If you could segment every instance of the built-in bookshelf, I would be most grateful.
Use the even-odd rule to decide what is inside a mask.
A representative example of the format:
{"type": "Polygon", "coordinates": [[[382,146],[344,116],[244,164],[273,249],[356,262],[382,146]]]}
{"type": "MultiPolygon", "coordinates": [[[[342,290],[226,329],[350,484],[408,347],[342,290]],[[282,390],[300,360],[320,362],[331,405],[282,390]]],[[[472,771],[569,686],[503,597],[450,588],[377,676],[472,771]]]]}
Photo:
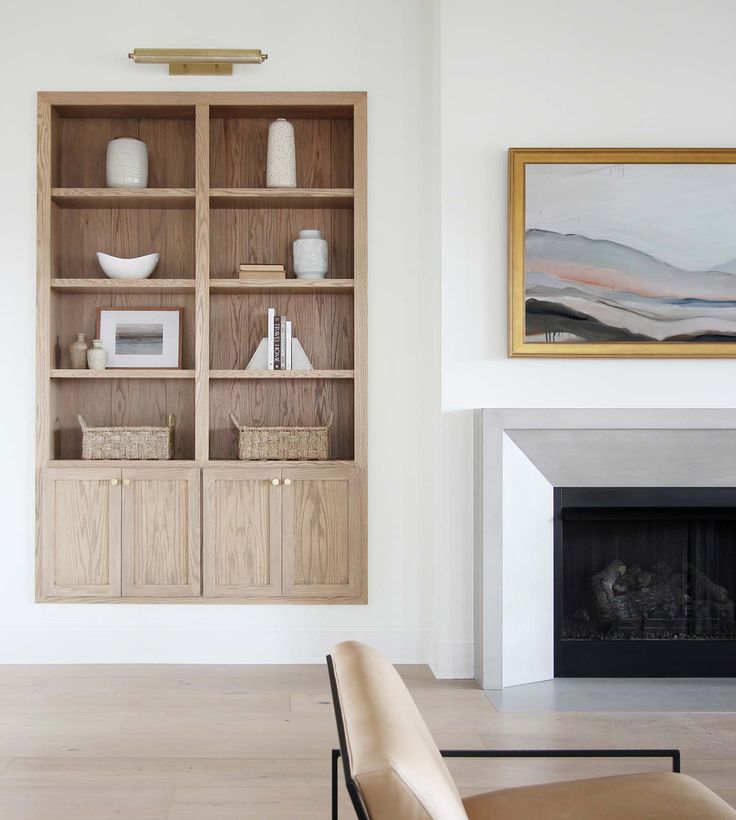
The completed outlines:
{"type": "MultiPolygon", "coordinates": [[[[365,472],[366,468],[366,96],[361,93],[61,93],[39,94],[37,461],[39,477],[39,600],[193,600],[300,600],[361,602],[366,596],[365,472]],[[187,583],[142,582],[126,588],[124,521],[121,593],[115,595],[116,581],[83,584],[70,568],[70,582],[48,581],[50,559],[57,561],[61,549],[43,526],[60,526],[47,516],[61,507],[54,481],[76,482],[72,493],[97,492],[100,472],[115,464],[81,460],[80,413],[91,426],[161,425],[170,413],[176,416],[174,460],[126,463],[120,469],[155,471],[156,481],[192,481],[195,470],[205,516],[187,536],[187,583]],[[67,347],[78,331],[93,339],[98,308],[174,307],[183,309],[181,370],[71,370],[67,347]],[[319,532],[304,536],[310,556],[281,553],[282,581],[258,576],[259,545],[248,544],[248,555],[220,555],[207,547],[221,538],[219,515],[237,529],[251,526],[263,503],[263,480],[284,494],[268,503],[288,512],[323,496],[326,517],[319,526],[333,529],[336,542],[350,535],[347,553],[333,546],[320,555],[319,532]],[[238,440],[229,415],[250,426],[315,425],[332,416],[329,462],[243,462],[238,459],[238,440]],[[246,365],[266,331],[269,307],[288,316],[314,370],[245,370],[246,365]],[[120,136],[138,137],[149,147],[149,187],[141,189],[105,188],[105,154],[108,140],[120,136]],[[265,188],[267,126],[277,117],[287,117],[295,128],[298,189],[265,188]],[[329,244],[329,274],[319,281],[294,278],[291,243],[304,228],[318,228],[329,244]],[[127,257],[157,252],[161,258],[150,279],[130,281],[106,279],[96,260],[96,251],[127,257]],[[285,266],[286,279],[254,282],[237,278],[241,263],[279,263],[285,266]],[[231,584],[220,577],[231,561],[254,562],[253,578],[244,569],[231,584]],[[335,523],[342,497],[351,501],[346,520],[335,523]]],[[[121,478],[123,515],[127,488],[135,485],[136,477],[121,478]]],[[[274,543],[268,543],[270,573],[275,572],[274,543]]]]}

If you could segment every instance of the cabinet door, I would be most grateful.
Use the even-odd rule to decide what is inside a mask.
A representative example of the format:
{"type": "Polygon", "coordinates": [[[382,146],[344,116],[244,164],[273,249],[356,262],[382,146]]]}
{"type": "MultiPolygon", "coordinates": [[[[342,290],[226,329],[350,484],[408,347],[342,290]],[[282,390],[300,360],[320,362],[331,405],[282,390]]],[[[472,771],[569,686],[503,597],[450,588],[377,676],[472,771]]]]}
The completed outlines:
{"type": "Polygon", "coordinates": [[[200,525],[199,470],[187,468],[134,468],[122,470],[122,591],[124,596],[200,596],[200,525]]]}
{"type": "Polygon", "coordinates": [[[359,473],[356,468],[321,465],[317,467],[283,468],[282,497],[282,535],[284,596],[296,598],[323,598],[327,600],[358,599],[362,592],[363,571],[362,514],[360,507],[359,473]]]}
{"type": "Polygon", "coordinates": [[[42,590],[44,597],[119,597],[121,593],[121,567],[120,563],[121,533],[121,474],[119,469],[91,468],[50,468],[45,470],[43,480],[42,554],[41,559],[42,590]]]}
{"type": "Polygon", "coordinates": [[[205,597],[273,597],[281,594],[281,472],[278,468],[244,467],[203,469],[204,492],[203,499],[204,532],[203,545],[203,588],[205,597]]]}

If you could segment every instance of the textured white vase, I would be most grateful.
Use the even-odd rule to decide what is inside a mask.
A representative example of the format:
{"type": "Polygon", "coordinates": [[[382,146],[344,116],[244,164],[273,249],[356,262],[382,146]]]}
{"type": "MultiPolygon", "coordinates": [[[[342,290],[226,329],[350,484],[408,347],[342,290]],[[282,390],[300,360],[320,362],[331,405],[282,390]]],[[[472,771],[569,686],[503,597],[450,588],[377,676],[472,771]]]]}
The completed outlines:
{"type": "Polygon", "coordinates": [[[321,237],[320,230],[300,230],[299,238],[293,241],[293,251],[294,271],[297,278],[308,279],[320,279],[325,277],[328,271],[328,252],[327,241],[321,237]]]}
{"type": "Polygon", "coordinates": [[[92,370],[104,370],[106,367],[106,351],[102,346],[101,340],[97,339],[92,340],[92,347],[86,351],[88,368],[92,370]]]}
{"type": "Polygon", "coordinates": [[[124,187],[146,187],[148,183],[148,156],[146,143],[132,138],[118,138],[111,140],[108,144],[106,158],[106,169],[107,187],[117,188],[124,187]]]}
{"type": "Polygon", "coordinates": [[[294,129],[292,124],[281,117],[269,125],[268,137],[266,183],[266,187],[296,187],[296,163],[294,129]]]}

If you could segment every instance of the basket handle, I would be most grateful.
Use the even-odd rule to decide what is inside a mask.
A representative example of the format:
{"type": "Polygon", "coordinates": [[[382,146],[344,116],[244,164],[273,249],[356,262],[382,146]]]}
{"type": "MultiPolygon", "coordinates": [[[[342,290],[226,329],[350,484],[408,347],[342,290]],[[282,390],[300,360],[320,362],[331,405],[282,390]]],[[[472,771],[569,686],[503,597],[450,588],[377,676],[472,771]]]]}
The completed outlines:
{"type": "Polygon", "coordinates": [[[167,427],[171,429],[175,428],[176,416],[173,414],[169,414],[167,417],[167,427]]]}
{"type": "Polygon", "coordinates": [[[333,412],[330,412],[329,416],[325,425],[324,426],[329,430],[331,427],[334,419],[333,412]]]}
{"type": "Polygon", "coordinates": [[[87,430],[88,426],[84,419],[81,415],[78,415],[77,418],[79,423],[82,430],[87,430]]]}
{"type": "Polygon", "coordinates": [[[229,417],[235,427],[239,430],[240,430],[241,426],[239,422],[236,418],[232,413],[231,414],[230,412],[229,417]]]}

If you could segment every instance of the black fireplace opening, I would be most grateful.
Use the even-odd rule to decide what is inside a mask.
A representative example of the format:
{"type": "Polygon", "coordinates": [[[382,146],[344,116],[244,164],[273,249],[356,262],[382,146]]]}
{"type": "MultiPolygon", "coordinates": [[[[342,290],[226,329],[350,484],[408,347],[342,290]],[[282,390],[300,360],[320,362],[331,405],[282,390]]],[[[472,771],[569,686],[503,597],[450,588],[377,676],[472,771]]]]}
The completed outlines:
{"type": "Polygon", "coordinates": [[[736,488],[556,488],[555,493],[555,676],[562,677],[736,677],[736,626],[734,604],[736,597],[736,488]]]}

